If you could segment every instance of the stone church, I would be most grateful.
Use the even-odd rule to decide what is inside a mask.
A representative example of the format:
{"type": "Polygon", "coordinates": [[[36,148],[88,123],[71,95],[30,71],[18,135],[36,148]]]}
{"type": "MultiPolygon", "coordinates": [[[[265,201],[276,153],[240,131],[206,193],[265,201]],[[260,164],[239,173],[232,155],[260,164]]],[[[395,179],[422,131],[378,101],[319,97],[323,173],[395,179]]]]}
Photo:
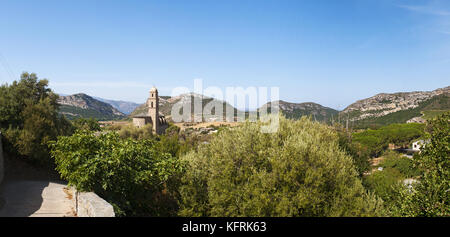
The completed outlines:
{"type": "Polygon", "coordinates": [[[165,129],[169,126],[163,114],[159,114],[159,103],[158,90],[153,86],[150,91],[150,96],[146,103],[148,109],[147,113],[140,114],[133,117],[133,125],[139,128],[144,126],[147,124],[152,124],[153,130],[155,133],[160,134],[164,133],[165,129]]]}

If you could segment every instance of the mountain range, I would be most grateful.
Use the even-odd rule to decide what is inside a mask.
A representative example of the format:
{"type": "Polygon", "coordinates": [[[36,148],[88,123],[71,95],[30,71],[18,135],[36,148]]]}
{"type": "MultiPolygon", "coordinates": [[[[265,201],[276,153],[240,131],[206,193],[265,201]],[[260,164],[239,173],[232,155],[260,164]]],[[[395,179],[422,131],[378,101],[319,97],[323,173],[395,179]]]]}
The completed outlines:
{"type": "Polygon", "coordinates": [[[132,102],[125,101],[121,101],[105,99],[98,97],[94,97],[93,95],[93,98],[103,102],[109,104],[114,107],[114,108],[127,115],[131,114],[136,108],[140,106],[140,104],[132,102]]]}
{"type": "MultiPolygon", "coordinates": [[[[333,121],[337,122],[350,121],[357,126],[363,127],[372,126],[379,126],[394,123],[404,123],[410,121],[421,122],[425,114],[439,114],[440,112],[450,110],[450,105],[449,101],[450,93],[450,87],[447,87],[429,91],[401,92],[397,93],[382,93],[365,99],[359,100],[340,111],[311,102],[303,103],[293,103],[280,100],[278,102],[280,110],[288,118],[296,119],[305,116],[311,116],[314,120],[329,122],[333,121]]],[[[97,97],[92,97],[81,93],[68,96],[60,96],[59,102],[61,105],[60,113],[65,115],[70,119],[81,117],[92,117],[101,120],[120,119],[129,118],[146,112],[145,104],[139,104],[132,102],[110,100],[97,97]]],[[[212,101],[223,104],[224,112],[228,109],[232,109],[236,114],[239,110],[235,109],[230,104],[202,95],[193,93],[189,93],[173,97],[167,96],[160,96],[160,112],[170,120],[171,111],[173,106],[181,101],[184,104],[189,102],[189,96],[192,102],[196,98],[202,101],[203,107],[212,101]]],[[[271,110],[272,103],[269,102],[257,110],[266,109],[271,110]]],[[[203,118],[207,121],[214,121],[218,119],[217,115],[207,118],[203,118]]],[[[195,111],[191,103],[191,112],[195,111]]]]}
{"type": "Polygon", "coordinates": [[[450,110],[450,105],[449,101],[450,93],[450,87],[446,87],[430,91],[398,92],[400,93],[381,93],[366,99],[360,100],[350,105],[342,111],[339,114],[342,119],[351,121],[355,123],[359,126],[365,127],[371,125],[386,125],[392,123],[404,123],[416,117],[416,121],[420,121],[418,118],[423,116],[427,111],[445,111],[450,110]]]}
{"type": "Polygon", "coordinates": [[[100,101],[88,95],[81,93],[72,95],[64,96],[59,96],[58,102],[60,105],[60,114],[65,115],[68,119],[85,118],[94,118],[100,120],[108,120],[121,119],[126,117],[126,115],[115,108],[110,104],[100,101]]]}
{"type": "MultiPolygon", "coordinates": [[[[190,102],[190,105],[187,105],[190,107],[193,117],[198,117],[203,115],[201,114],[195,114],[194,108],[193,104],[195,100],[201,101],[203,108],[208,104],[214,101],[214,103],[221,103],[223,107],[223,115],[227,114],[226,113],[227,109],[233,110],[235,114],[238,110],[234,108],[234,107],[227,103],[210,97],[195,93],[189,93],[185,94],[173,97],[167,96],[160,96],[160,100],[159,103],[160,107],[159,112],[165,115],[167,119],[171,120],[171,115],[172,109],[174,105],[180,102],[184,106],[190,102]]],[[[146,105],[142,104],[134,111],[130,114],[130,118],[136,115],[140,115],[147,112],[146,105]]],[[[216,121],[219,117],[214,115],[214,109],[212,109],[213,115],[208,118],[204,118],[204,120],[209,121],[216,121]]],[[[180,113],[183,112],[181,108],[180,113]]]]}

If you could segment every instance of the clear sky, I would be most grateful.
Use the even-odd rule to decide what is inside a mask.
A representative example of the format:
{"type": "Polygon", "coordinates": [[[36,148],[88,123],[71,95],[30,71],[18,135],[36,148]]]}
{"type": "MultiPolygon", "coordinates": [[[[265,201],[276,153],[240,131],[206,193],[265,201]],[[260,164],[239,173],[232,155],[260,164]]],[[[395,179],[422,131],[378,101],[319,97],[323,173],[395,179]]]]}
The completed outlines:
{"type": "Polygon", "coordinates": [[[193,79],[202,78],[205,86],[217,86],[223,88],[230,86],[279,86],[281,99],[292,102],[314,102],[337,109],[343,109],[352,102],[383,92],[430,90],[450,85],[450,0],[291,0],[247,0],[111,1],[74,0],[70,1],[0,0],[0,83],[10,82],[18,78],[22,71],[35,72],[39,77],[50,79],[50,85],[56,92],[67,94],[82,92],[95,96],[111,99],[144,102],[152,85],[158,86],[161,95],[169,95],[174,87],[183,86],[193,88],[193,79]]]}

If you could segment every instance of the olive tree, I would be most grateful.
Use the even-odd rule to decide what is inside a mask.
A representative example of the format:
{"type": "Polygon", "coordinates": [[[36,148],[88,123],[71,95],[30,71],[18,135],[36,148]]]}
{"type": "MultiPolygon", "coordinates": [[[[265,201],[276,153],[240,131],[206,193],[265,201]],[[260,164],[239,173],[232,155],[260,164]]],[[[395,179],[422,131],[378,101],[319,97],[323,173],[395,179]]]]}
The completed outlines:
{"type": "Polygon", "coordinates": [[[261,133],[262,123],[252,123],[248,122],[241,126],[221,131],[210,142],[199,147],[197,151],[193,151],[180,158],[188,164],[180,187],[181,203],[179,215],[184,216],[370,216],[382,214],[382,202],[371,194],[366,193],[359,178],[351,157],[339,148],[338,136],[334,130],[325,125],[312,121],[305,117],[297,121],[289,120],[281,117],[278,131],[274,133],[261,133]]]}

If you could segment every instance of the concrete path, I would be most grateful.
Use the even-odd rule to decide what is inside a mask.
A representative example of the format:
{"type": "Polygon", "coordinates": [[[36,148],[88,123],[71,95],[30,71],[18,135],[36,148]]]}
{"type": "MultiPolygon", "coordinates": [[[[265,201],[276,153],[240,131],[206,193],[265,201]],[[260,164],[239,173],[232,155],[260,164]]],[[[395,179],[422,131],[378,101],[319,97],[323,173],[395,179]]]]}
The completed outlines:
{"type": "Polygon", "coordinates": [[[75,216],[75,202],[72,191],[68,189],[66,185],[47,181],[7,181],[2,184],[2,187],[0,193],[1,202],[3,207],[0,207],[0,217],[68,217],[75,216]]]}

